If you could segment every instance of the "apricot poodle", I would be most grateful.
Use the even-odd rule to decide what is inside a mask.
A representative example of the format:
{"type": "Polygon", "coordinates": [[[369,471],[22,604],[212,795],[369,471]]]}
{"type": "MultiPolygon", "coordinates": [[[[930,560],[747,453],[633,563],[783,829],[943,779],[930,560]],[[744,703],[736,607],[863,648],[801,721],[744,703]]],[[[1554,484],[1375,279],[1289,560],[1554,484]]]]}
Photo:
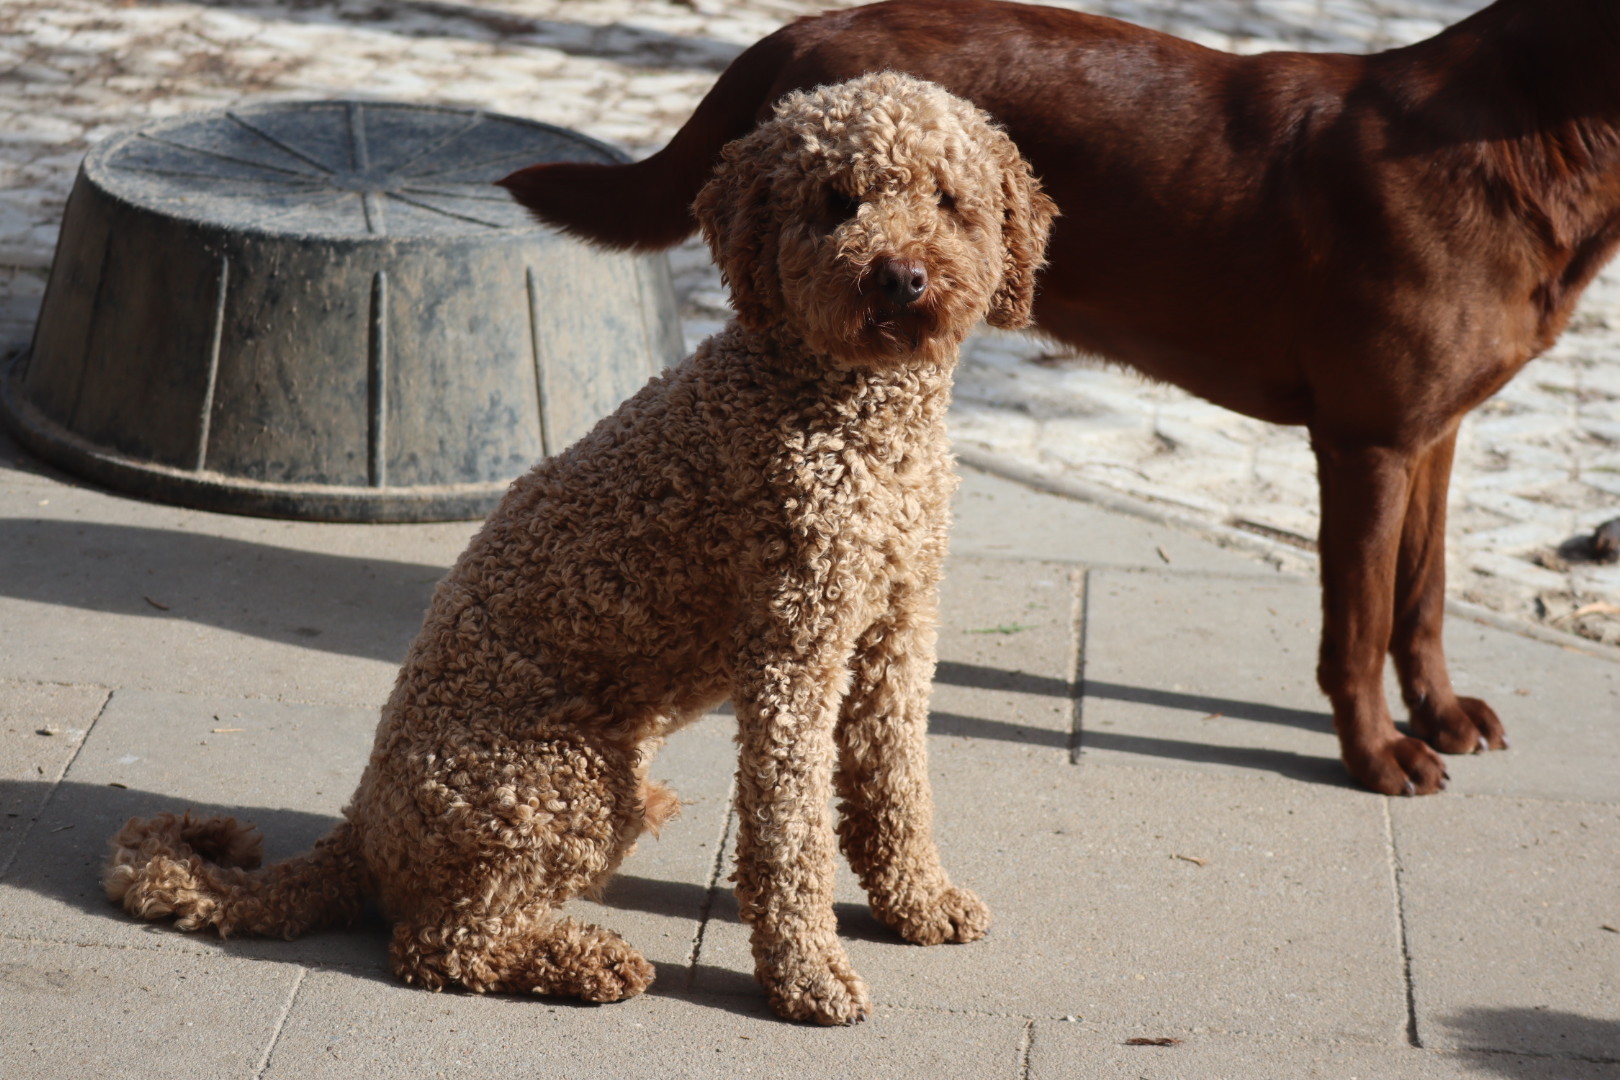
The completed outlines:
{"type": "Polygon", "coordinates": [[[352,917],[373,897],[393,924],[392,969],[409,984],[614,1000],[640,993],[653,979],[653,967],[616,933],[556,913],[566,899],[600,889],[645,829],[657,829],[678,807],[674,794],[646,775],[661,740],[729,697],[739,720],[737,892],[761,983],[781,1016],[832,1024],[863,1018],[870,998],[835,934],[831,794],[840,796],[837,838],[879,919],[916,944],[969,941],[986,932],[986,906],[947,879],[933,842],[925,738],[939,580],[954,484],[944,420],[960,341],[982,317],[1007,328],[1027,324],[1053,209],[1009,139],[975,108],[928,83],[887,72],[786,97],[766,124],[730,146],[694,208],[731,290],[737,317],[685,362],[654,379],[578,443],[519,479],[439,587],[382,715],[371,759],[341,822],[310,854],[258,869],[258,835],[236,821],[165,814],[125,825],[104,876],[108,895],[141,918],[176,917],[180,929],[291,936],[352,917]]]}

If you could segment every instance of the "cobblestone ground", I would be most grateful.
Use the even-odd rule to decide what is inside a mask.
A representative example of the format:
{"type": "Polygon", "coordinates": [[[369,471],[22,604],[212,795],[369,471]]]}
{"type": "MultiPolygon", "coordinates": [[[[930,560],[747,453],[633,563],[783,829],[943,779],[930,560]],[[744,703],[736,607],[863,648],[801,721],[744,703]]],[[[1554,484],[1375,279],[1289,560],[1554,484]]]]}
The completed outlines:
{"type": "MultiPolygon", "coordinates": [[[[644,154],[662,144],[739,49],[796,15],[843,4],[772,0],[488,0],[475,4],[402,0],[283,0],[134,3],[127,0],[6,0],[0,8],[0,354],[26,347],[42,294],[66,194],[82,154],[108,132],[156,117],[256,100],[359,96],[472,106],[562,124],[644,154]]],[[[1620,568],[1581,561],[1578,539],[1620,512],[1620,276],[1611,271],[1592,289],[1565,338],[1465,424],[1452,491],[1451,592],[1514,617],[1620,643],[1620,568]]],[[[957,441],[1003,463],[1116,491],[1150,506],[1307,545],[1317,526],[1313,465],[1301,430],[1265,425],[1021,337],[988,334],[971,344],[962,370],[954,419],[957,441]]],[[[1483,5],[1473,0],[1122,0],[1064,5],[1122,17],[1237,52],[1285,48],[1361,51],[1411,43],[1483,5]]],[[[673,255],[689,335],[696,340],[725,318],[724,296],[703,252],[691,244],[673,255]]]]}

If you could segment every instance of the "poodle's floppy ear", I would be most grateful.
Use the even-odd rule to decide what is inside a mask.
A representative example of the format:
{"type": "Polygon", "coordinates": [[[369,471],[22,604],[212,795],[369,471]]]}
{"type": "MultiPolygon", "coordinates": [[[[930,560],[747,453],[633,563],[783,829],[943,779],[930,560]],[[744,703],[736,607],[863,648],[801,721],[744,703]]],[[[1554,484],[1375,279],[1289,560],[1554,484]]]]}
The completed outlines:
{"type": "Polygon", "coordinates": [[[1002,178],[1004,272],[986,318],[990,325],[1006,329],[1021,329],[1031,322],[1036,273],[1044,266],[1046,246],[1052,222],[1058,213],[1056,205],[1041,189],[1040,184],[1010,138],[998,131],[992,143],[1002,178]]]}
{"type": "Polygon", "coordinates": [[[732,305],[741,324],[756,326],[766,324],[782,307],[775,270],[778,223],[774,223],[771,208],[771,170],[782,157],[777,136],[768,125],[726,145],[712,177],[695,198],[692,209],[715,260],[731,292],[732,305]]]}

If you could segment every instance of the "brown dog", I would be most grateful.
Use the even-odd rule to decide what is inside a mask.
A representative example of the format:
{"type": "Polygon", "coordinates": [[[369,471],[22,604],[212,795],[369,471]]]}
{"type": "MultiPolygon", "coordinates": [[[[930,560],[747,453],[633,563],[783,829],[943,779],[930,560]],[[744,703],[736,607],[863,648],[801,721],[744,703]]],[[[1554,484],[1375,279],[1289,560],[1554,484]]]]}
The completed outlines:
{"type": "Polygon", "coordinates": [[[913,944],[963,943],[984,935],[990,914],[979,898],[948,880],[934,843],[925,738],[935,650],[935,610],[954,487],[945,417],[959,345],[982,317],[1009,329],[1026,325],[1053,209],[1009,138],[978,109],[928,83],[883,73],[785,98],[771,120],[731,146],[695,204],[712,252],[724,270],[738,317],[685,361],[653,380],[573,446],[519,478],[439,587],[380,720],[372,757],[341,823],[309,853],[259,869],[256,837],[233,819],[162,816],[129,822],[117,836],[104,880],[109,896],[143,919],[174,916],[180,929],[290,936],[353,916],[370,896],[394,924],[391,967],[417,985],[615,1000],[640,993],[655,974],[646,959],[614,932],[560,914],[564,902],[603,886],[645,828],[656,829],[676,807],[673,794],[646,774],[664,739],[729,697],[737,717],[737,893],[740,918],[750,926],[756,974],[778,1014],[830,1024],[857,1021],[870,997],[838,938],[834,907],[834,853],[841,847],[879,919],[913,944]]]}
{"type": "Polygon", "coordinates": [[[1319,468],[1324,627],[1318,672],[1351,775],[1383,794],[1434,792],[1445,785],[1444,753],[1506,747],[1502,725],[1488,704],[1453,692],[1442,649],[1446,496],[1458,422],[1558,337],[1582,290],[1620,242],[1620,5],[1610,0],[1502,0],[1421,44],[1369,56],[1287,53],[1234,56],[1108,18],[994,0],[897,0],[794,22],[741,54],[665,150],[633,166],[536,166],[502,182],[542,219],[608,245],[652,249],[676,243],[695,227],[688,208],[723,143],[751,126],[783,92],[885,67],[920,75],[978,103],[1005,125],[1061,209],[1035,314],[1042,331],[1255,418],[1308,427],[1319,468]],[[1396,730],[1381,688],[1384,652],[1392,652],[1415,735],[1396,730]]]}

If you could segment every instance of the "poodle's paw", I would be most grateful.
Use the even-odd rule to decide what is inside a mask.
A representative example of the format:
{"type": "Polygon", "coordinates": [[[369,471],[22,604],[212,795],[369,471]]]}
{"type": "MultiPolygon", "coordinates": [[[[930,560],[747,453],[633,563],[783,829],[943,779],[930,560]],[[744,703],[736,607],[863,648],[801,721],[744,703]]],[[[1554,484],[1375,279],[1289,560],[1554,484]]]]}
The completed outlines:
{"type": "Polygon", "coordinates": [[[870,997],[864,982],[852,969],[841,947],[836,946],[824,954],[794,954],[778,964],[760,966],[758,974],[773,1010],[785,1019],[814,1022],[826,1026],[851,1024],[864,1020],[870,1011],[870,997]]]}
{"type": "Polygon", "coordinates": [[[600,1003],[619,1001],[639,995],[653,983],[656,969],[636,949],[621,941],[622,949],[603,953],[596,965],[575,972],[575,994],[583,1000],[600,1003]]]}
{"type": "Polygon", "coordinates": [[[527,993],[577,998],[600,1003],[623,1000],[641,993],[654,981],[654,968],[631,946],[614,932],[568,918],[517,933],[487,933],[490,922],[499,928],[499,920],[485,920],[483,926],[454,923],[424,927],[405,921],[396,924],[390,954],[394,973],[406,983],[437,991],[457,984],[472,992],[527,993]]]}
{"type": "Polygon", "coordinates": [[[536,965],[529,989],[534,993],[566,995],[597,1003],[620,1001],[640,994],[654,982],[655,969],[637,950],[615,932],[565,919],[557,928],[557,934],[536,965]]]}
{"type": "Polygon", "coordinates": [[[914,898],[896,904],[885,904],[874,898],[872,904],[874,914],[912,944],[933,945],[945,943],[964,943],[982,938],[988,930],[991,916],[987,905],[970,891],[952,886],[945,886],[929,897],[920,899],[914,898]]]}

